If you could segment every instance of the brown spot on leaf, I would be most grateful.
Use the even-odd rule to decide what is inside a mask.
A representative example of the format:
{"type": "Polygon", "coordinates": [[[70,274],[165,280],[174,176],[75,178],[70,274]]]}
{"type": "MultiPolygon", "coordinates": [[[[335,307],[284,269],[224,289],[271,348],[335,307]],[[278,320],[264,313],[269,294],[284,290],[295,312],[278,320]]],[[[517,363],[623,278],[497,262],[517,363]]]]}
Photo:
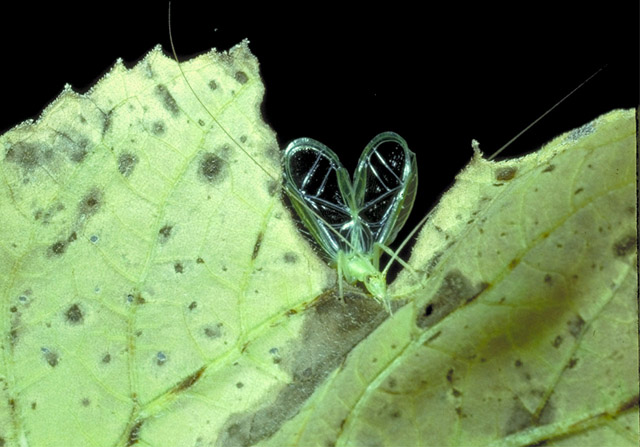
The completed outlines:
{"type": "Polygon", "coordinates": [[[159,231],[160,238],[160,242],[163,243],[167,241],[171,235],[172,230],[174,226],[168,225],[164,225],[159,231]]]}
{"type": "Polygon", "coordinates": [[[31,171],[36,167],[40,165],[42,160],[42,149],[35,144],[30,143],[20,142],[9,147],[5,153],[5,160],[16,164],[22,167],[26,171],[31,171]]]}
{"type": "Polygon", "coordinates": [[[454,310],[460,306],[468,304],[478,297],[489,285],[486,283],[480,283],[476,286],[472,285],[467,277],[457,270],[452,270],[446,274],[438,289],[430,302],[426,305],[424,310],[418,317],[416,321],[416,325],[421,328],[426,328],[432,326],[445,317],[454,310]]]}
{"type": "Polygon", "coordinates": [[[586,322],[582,318],[581,316],[576,314],[575,316],[568,320],[566,324],[569,332],[573,337],[577,338],[582,331],[586,322]]]}
{"type": "Polygon", "coordinates": [[[286,252],[284,255],[284,259],[285,263],[291,264],[295,264],[298,260],[298,256],[296,253],[292,252],[286,252]]]}
{"type": "Polygon", "coordinates": [[[242,71],[237,71],[234,76],[235,80],[241,84],[243,84],[247,83],[249,78],[248,77],[246,73],[242,71]]]}
{"type": "Polygon", "coordinates": [[[561,335],[557,335],[552,344],[553,346],[553,347],[557,348],[561,345],[563,341],[563,337],[561,335]]]}
{"type": "Polygon", "coordinates": [[[263,238],[263,234],[264,233],[260,232],[257,237],[256,241],[254,245],[253,251],[251,259],[254,260],[256,259],[260,250],[263,238]]]}
{"type": "Polygon", "coordinates": [[[217,338],[221,337],[222,333],[221,328],[223,323],[219,323],[215,326],[208,326],[204,328],[204,332],[207,337],[210,338],[217,338]]]}
{"type": "Polygon", "coordinates": [[[65,240],[60,240],[50,245],[47,251],[48,252],[48,256],[60,256],[65,253],[65,252],[67,248],[67,241],[65,240]]]}
{"type": "Polygon", "coordinates": [[[497,169],[495,173],[496,179],[496,180],[501,181],[508,181],[513,179],[517,171],[517,168],[512,166],[507,166],[509,167],[504,167],[497,169]]]}
{"type": "Polygon", "coordinates": [[[168,111],[174,116],[178,115],[180,111],[176,101],[169,91],[166,86],[162,84],[158,84],[154,91],[157,96],[161,101],[164,108],[168,111]]]}
{"type": "Polygon", "coordinates": [[[45,359],[47,362],[51,367],[55,367],[58,365],[59,361],[59,356],[56,352],[43,347],[41,350],[45,359]]]}
{"type": "Polygon", "coordinates": [[[194,385],[201,377],[204,372],[206,367],[203,366],[198,370],[192,374],[187,377],[176,386],[173,390],[174,393],[182,391],[187,389],[194,385]]]}
{"type": "Polygon", "coordinates": [[[135,154],[126,152],[121,154],[118,158],[118,172],[125,177],[129,177],[134,170],[138,162],[138,158],[135,154]]]}
{"type": "Polygon", "coordinates": [[[154,122],[151,127],[151,131],[154,135],[159,137],[165,134],[166,130],[166,128],[164,122],[159,120],[154,122]]]}
{"type": "Polygon", "coordinates": [[[206,181],[210,183],[215,183],[221,179],[225,171],[226,162],[216,154],[210,152],[203,155],[200,161],[199,173],[204,179],[206,181]]]}
{"type": "Polygon", "coordinates": [[[139,420],[132,426],[129,432],[127,439],[126,447],[130,447],[138,443],[140,432],[141,427],[144,421],[143,420],[139,420]]]}
{"type": "Polygon", "coordinates": [[[79,305],[76,303],[69,307],[65,313],[65,316],[68,323],[75,325],[82,324],[84,316],[83,312],[79,305]]]}
{"type": "Polygon", "coordinates": [[[637,235],[629,235],[620,239],[614,243],[613,248],[614,254],[617,256],[622,257],[632,253],[636,251],[637,247],[637,235]]]}
{"type": "Polygon", "coordinates": [[[103,195],[102,191],[98,187],[94,187],[82,198],[78,206],[78,210],[80,217],[85,219],[95,214],[100,209],[103,204],[103,195]]]}

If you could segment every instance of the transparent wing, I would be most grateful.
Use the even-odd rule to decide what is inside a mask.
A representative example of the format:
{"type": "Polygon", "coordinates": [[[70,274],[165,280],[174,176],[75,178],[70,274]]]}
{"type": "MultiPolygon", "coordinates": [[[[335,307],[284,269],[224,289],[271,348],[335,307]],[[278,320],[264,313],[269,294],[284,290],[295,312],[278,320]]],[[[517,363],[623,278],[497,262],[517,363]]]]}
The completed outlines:
{"type": "Polygon", "coordinates": [[[352,226],[352,213],[350,209],[350,197],[354,197],[349,175],[334,152],[318,141],[308,138],[301,138],[295,140],[288,145],[284,153],[284,170],[285,188],[297,213],[310,233],[331,259],[335,260],[339,250],[345,250],[349,244],[342,234],[345,228],[352,226]]]}
{"type": "Polygon", "coordinates": [[[358,163],[354,177],[355,206],[358,210],[358,215],[363,224],[369,228],[374,241],[386,245],[391,243],[408,218],[415,199],[417,188],[417,167],[415,154],[411,151],[403,138],[392,132],[385,132],[374,137],[364,150],[358,163]]]}

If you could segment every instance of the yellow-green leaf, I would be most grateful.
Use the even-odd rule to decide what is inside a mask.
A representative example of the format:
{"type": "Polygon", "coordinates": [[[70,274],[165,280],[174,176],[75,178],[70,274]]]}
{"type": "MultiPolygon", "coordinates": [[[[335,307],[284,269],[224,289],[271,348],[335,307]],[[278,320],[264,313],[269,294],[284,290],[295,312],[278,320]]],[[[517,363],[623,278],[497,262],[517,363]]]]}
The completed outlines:
{"type": "Polygon", "coordinates": [[[337,301],[334,274],[301,236],[280,199],[279,150],[273,133],[260,119],[262,91],[257,62],[244,43],[227,54],[210,53],[179,65],[156,48],[131,71],[119,63],[85,96],[66,89],[37,122],[27,122],[0,136],[2,183],[0,193],[0,272],[2,355],[0,362],[0,445],[59,446],[203,445],[522,445],[636,445],[638,440],[638,412],[634,112],[617,110],[552,142],[541,151],[518,160],[491,163],[477,154],[429,218],[409,262],[416,271],[404,272],[391,287],[398,307],[392,317],[373,300],[356,291],[337,301]]]}

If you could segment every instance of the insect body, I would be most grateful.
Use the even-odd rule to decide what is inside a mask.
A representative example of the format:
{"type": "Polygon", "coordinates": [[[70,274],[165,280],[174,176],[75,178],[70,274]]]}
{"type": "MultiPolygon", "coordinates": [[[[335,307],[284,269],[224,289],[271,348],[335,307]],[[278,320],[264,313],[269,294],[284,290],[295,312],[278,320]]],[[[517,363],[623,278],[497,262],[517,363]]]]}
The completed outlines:
{"type": "MultiPolygon", "coordinates": [[[[410,151],[405,140],[395,133],[386,132],[378,135],[366,146],[357,165],[353,181],[335,153],[321,143],[309,138],[296,139],[287,146],[284,155],[284,189],[290,198],[293,206],[311,235],[322,248],[329,263],[338,270],[339,292],[342,298],[342,277],[351,285],[361,281],[374,298],[388,305],[386,278],[386,273],[392,261],[396,260],[406,267],[405,263],[387,247],[395,238],[409,216],[417,190],[417,166],[414,152],[410,151]],[[385,269],[380,271],[379,260],[383,250],[393,256],[385,269]]],[[[178,62],[179,69],[189,88],[212,119],[242,151],[268,175],[277,180],[266,170],[233,138],[199,98],[178,62]]],[[[170,33],[171,46],[175,60],[178,60],[170,33]]],[[[414,234],[422,221],[409,237],[414,234]]]]}
{"type": "Polygon", "coordinates": [[[287,146],[284,155],[284,186],[293,206],[311,235],[323,250],[330,264],[337,268],[339,279],[339,290],[342,297],[342,276],[350,285],[361,281],[374,298],[388,305],[386,290],[386,267],[381,273],[378,262],[383,251],[388,251],[387,245],[393,241],[409,216],[417,190],[417,168],[415,154],[409,149],[405,140],[395,133],[386,132],[378,135],[366,146],[359,160],[352,180],[336,154],[322,143],[309,138],[296,139],[287,146]]]}

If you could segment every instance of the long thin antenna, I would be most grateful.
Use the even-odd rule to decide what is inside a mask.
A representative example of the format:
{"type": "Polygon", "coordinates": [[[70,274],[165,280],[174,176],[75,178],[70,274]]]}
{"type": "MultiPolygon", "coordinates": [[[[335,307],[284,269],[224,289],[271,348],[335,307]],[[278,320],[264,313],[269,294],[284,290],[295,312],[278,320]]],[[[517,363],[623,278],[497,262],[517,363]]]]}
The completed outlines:
{"type": "Polygon", "coordinates": [[[196,99],[202,106],[207,113],[232,142],[238,147],[263,171],[270,177],[276,181],[276,177],[269,172],[250,154],[242,147],[236,139],[235,139],[209,110],[196,93],[186,76],[178,59],[173,40],[171,24],[171,2],[169,2],[168,20],[170,44],[174,58],[176,61],[183,78],[196,99]]]}
{"type": "Polygon", "coordinates": [[[487,160],[491,160],[501,153],[505,149],[518,138],[541,120],[558,106],[571,96],[593,78],[603,70],[607,66],[605,65],[592,74],[585,80],[562,98],[530,124],[512,138],[492,155],[487,160]]]}
{"type": "MultiPolygon", "coordinates": [[[[168,18],[169,34],[170,44],[173,56],[177,64],[181,74],[186,84],[193,94],[193,95],[203,108],[216,124],[227,136],[249,159],[272,179],[278,182],[278,178],[269,172],[250,154],[245,150],[242,146],[227,130],[209,110],[197,94],[186,76],[177,56],[177,54],[172,36],[171,17],[171,2],[169,2],[168,18]]],[[[344,241],[349,246],[353,249],[353,245],[341,234],[337,230],[327,223],[327,228],[344,241]]],[[[290,199],[292,198],[304,206],[307,205],[297,197],[287,194],[290,199]]],[[[320,220],[326,223],[326,221],[317,213],[311,209],[309,210],[320,220]]],[[[282,185],[286,192],[286,184],[282,184],[282,185]]]]}
{"type": "MultiPolygon", "coordinates": [[[[583,86],[608,66],[604,65],[597,70],[581,83],[562,98],[530,124],[512,138],[492,155],[487,160],[491,160],[501,153],[505,149],[518,138],[532,127],[583,86]]],[[[384,275],[388,271],[392,263],[397,260],[400,261],[399,254],[404,247],[413,237],[416,233],[427,221],[431,213],[431,212],[423,216],[418,223],[406,237],[393,253],[383,271],[384,275]]]]}

